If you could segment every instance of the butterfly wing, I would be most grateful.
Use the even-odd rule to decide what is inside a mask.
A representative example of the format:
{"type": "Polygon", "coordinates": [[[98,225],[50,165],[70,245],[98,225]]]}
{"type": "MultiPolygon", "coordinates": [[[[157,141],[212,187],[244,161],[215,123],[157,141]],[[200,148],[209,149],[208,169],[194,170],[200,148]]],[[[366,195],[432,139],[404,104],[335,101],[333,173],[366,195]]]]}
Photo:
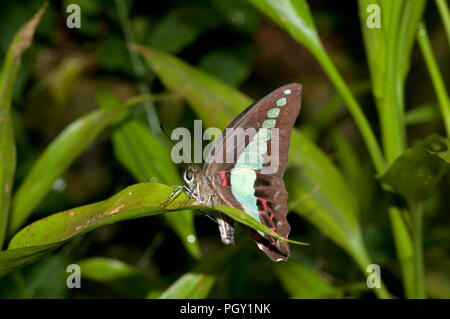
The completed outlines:
{"type": "MultiPolygon", "coordinates": [[[[253,137],[253,134],[249,134],[248,139],[246,139],[245,144],[231,143],[233,149],[226,149],[227,141],[236,136],[232,133],[239,128],[245,130],[249,128],[255,128],[256,132],[264,126],[272,125],[279,130],[278,138],[279,146],[279,169],[273,174],[279,177],[283,176],[288,158],[288,153],[291,131],[297,117],[300,111],[302,86],[297,83],[290,83],[275,90],[264,97],[258,100],[243,111],[224,131],[221,137],[216,140],[209,153],[202,168],[206,175],[210,176],[225,169],[231,169],[234,165],[236,161],[228,161],[227,154],[233,154],[235,160],[240,155],[253,137]]],[[[268,153],[270,153],[270,143],[268,153]]]]}
{"type": "MultiPolygon", "coordinates": [[[[221,199],[227,205],[240,209],[284,237],[288,236],[290,227],[286,219],[287,209],[287,193],[282,179],[288,158],[288,153],[291,131],[300,110],[302,88],[300,84],[292,83],[279,88],[253,104],[244,111],[229,125],[222,135],[213,145],[203,167],[203,172],[208,176],[221,199]]],[[[259,246],[273,261],[286,260],[290,253],[288,244],[252,229],[248,229],[259,246]]]]}

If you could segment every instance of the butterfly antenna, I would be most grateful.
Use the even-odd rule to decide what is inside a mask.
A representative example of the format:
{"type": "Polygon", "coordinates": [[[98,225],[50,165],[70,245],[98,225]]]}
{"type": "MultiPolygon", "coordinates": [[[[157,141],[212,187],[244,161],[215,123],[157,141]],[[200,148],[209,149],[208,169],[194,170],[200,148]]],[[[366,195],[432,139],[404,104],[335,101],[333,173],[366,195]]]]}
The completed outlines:
{"type": "MultiPolygon", "coordinates": [[[[174,142],[165,130],[162,123],[161,122],[160,127],[163,132],[174,146],[177,145],[174,142]]],[[[185,157],[185,163],[192,164],[191,159],[187,157],[185,157]]],[[[183,156],[185,156],[184,152],[183,151],[183,156]]]]}
{"type": "Polygon", "coordinates": [[[160,127],[162,131],[167,137],[171,143],[175,146],[175,144],[171,138],[165,130],[162,123],[161,122],[160,127]]]}

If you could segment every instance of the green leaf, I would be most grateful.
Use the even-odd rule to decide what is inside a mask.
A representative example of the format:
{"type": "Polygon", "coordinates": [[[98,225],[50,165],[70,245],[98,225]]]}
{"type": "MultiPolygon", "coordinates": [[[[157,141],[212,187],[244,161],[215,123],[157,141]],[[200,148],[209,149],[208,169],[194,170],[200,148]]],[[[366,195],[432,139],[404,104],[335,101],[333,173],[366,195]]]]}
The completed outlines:
{"type": "Polygon", "coordinates": [[[389,209],[389,215],[394,238],[395,242],[396,252],[401,265],[403,283],[405,294],[407,298],[416,298],[414,288],[415,284],[414,267],[414,253],[412,236],[411,231],[411,220],[407,210],[392,206],[389,209]]]}
{"type": "Polygon", "coordinates": [[[291,179],[296,182],[288,184],[290,193],[296,197],[287,204],[297,213],[306,218],[332,240],[349,252],[364,271],[369,261],[362,239],[360,226],[357,217],[357,202],[342,176],[326,155],[301,133],[297,130],[293,130],[289,155],[290,165],[295,165],[290,173],[291,179]]]}
{"type": "MultiPolygon", "coordinates": [[[[294,128],[292,132],[288,165],[295,170],[294,178],[295,182],[289,190],[290,196],[295,195],[288,205],[298,213],[306,218],[335,242],[345,249],[358,263],[365,274],[367,265],[371,263],[362,240],[361,231],[357,218],[356,207],[356,200],[337,169],[323,152],[298,130],[294,128]]],[[[136,46],[133,48],[143,54],[150,65],[167,89],[184,96],[198,116],[208,125],[224,128],[246,107],[251,104],[251,99],[236,90],[201,71],[185,63],[172,55],[155,50],[150,50],[136,46]]],[[[377,289],[377,293],[384,297],[389,297],[388,293],[382,289],[377,289]]]]}
{"type": "MultiPolygon", "coordinates": [[[[302,131],[314,142],[322,133],[327,131],[336,124],[336,118],[346,111],[344,105],[344,101],[339,93],[335,93],[322,107],[308,118],[308,121],[302,124],[302,131]]],[[[351,85],[350,90],[356,96],[363,95],[370,91],[370,80],[363,80],[351,85]]]]}
{"type": "Polygon", "coordinates": [[[375,167],[380,172],[384,171],[385,165],[383,156],[375,136],[361,108],[345,82],[328,55],[321,42],[306,0],[249,0],[252,4],[260,10],[278,25],[285,30],[297,41],[308,49],[315,57],[344,100],[347,107],[360,131],[375,167]]]}
{"type": "Polygon", "coordinates": [[[260,10],[289,33],[299,42],[308,48],[310,51],[315,52],[323,48],[323,47],[316,29],[313,18],[309,9],[307,2],[303,0],[281,0],[249,0],[252,4],[260,10]]]}
{"type": "Polygon", "coordinates": [[[411,204],[421,202],[432,196],[439,181],[447,172],[450,166],[448,161],[444,159],[449,150],[449,141],[442,138],[434,137],[426,141],[421,145],[407,149],[402,155],[397,158],[389,168],[386,173],[379,178],[381,182],[390,185],[396,192],[400,194],[411,204]]]}
{"type": "Polygon", "coordinates": [[[186,206],[186,195],[182,193],[172,199],[168,206],[161,208],[161,204],[163,204],[172,192],[172,188],[163,184],[141,183],[126,188],[117,194],[106,200],[92,204],[71,209],[46,217],[33,223],[19,231],[10,241],[8,250],[0,253],[0,276],[5,274],[41,258],[55,248],[76,237],[99,227],[120,221],[154,215],[163,213],[169,210],[176,211],[187,209],[201,209],[212,214],[216,211],[224,213],[241,223],[250,227],[268,234],[275,238],[297,244],[301,243],[283,238],[242,211],[229,207],[217,206],[213,209],[205,206],[191,205],[194,200],[189,200],[186,206]]]}
{"type": "Polygon", "coordinates": [[[323,279],[310,268],[298,262],[290,261],[284,263],[278,263],[273,265],[275,273],[280,280],[282,285],[291,296],[292,298],[301,299],[320,299],[343,298],[343,293],[338,288],[334,287],[329,283],[323,279]]]}
{"type": "MultiPolygon", "coordinates": [[[[77,236],[104,225],[123,220],[158,214],[163,211],[159,206],[171,192],[171,188],[158,184],[137,184],[127,188],[110,198],[104,201],[72,209],[52,215],[37,221],[18,232],[9,243],[8,251],[0,252],[0,276],[40,259],[55,248],[77,236]]],[[[182,205],[182,200],[175,199],[173,203],[174,207],[182,205]]]]}
{"type": "Polygon", "coordinates": [[[216,282],[217,277],[227,264],[236,250],[236,247],[227,247],[218,253],[210,255],[190,271],[184,274],[178,279],[166,290],[159,296],[159,299],[199,299],[206,298],[216,282]]]}
{"type": "Polygon", "coordinates": [[[209,52],[202,57],[199,62],[199,67],[228,84],[237,87],[244,81],[247,79],[250,74],[253,64],[254,56],[252,48],[250,47],[241,46],[241,47],[229,49],[217,49],[209,52]]]}
{"type": "Polygon", "coordinates": [[[206,123],[206,125],[223,128],[231,122],[238,113],[251,103],[251,99],[246,96],[235,89],[219,81],[206,73],[187,64],[176,57],[158,50],[150,49],[140,46],[135,45],[130,48],[140,53],[145,57],[147,62],[159,77],[167,89],[171,91],[176,92],[182,97],[186,99],[194,110],[206,123]],[[214,108],[214,114],[210,111],[214,108]]]}
{"type": "Polygon", "coordinates": [[[27,22],[16,34],[10,46],[6,56],[0,76],[0,251],[2,248],[7,231],[14,177],[16,165],[16,148],[14,139],[10,113],[13,91],[16,78],[19,71],[22,56],[24,52],[31,44],[35,31],[44,12],[48,4],[46,1],[41,8],[32,19],[27,22]]]}
{"type": "Polygon", "coordinates": [[[71,124],[51,143],[37,161],[15,194],[13,200],[13,210],[9,229],[9,233],[12,234],[22,225],[45,196],[51,188],[54,182],[70,165],[80,154],[88,148],[91,143],[114,118],[120,114],[121,109],[96,110],[82,117],[71,124]]]}
{"type": "Polygon", "coordinates": [[[150,35],[148,42],[150,46],[173,53],[178,53],[185,47],[194,42],[201,34],[210,29],[217,27],[221,22],[220,16],[217,15],[214,11],[201,7],[194,7],[181,8],[171,12],[154,27],[153,31],[150,35]]]}
{"type": "Polygon", "coordinates": [[[57,68],[48,74],[47,80],[49,87],[50,94],[57,105],[65,107],[67,104],[68,100],[71,96],[71,92],[73,88],[75,83],[79,82],[83,72],[87,65],[87,59],[80,57],[70,57],[63,60],[57,68]]]}
{"type": "Polygon", "coordinates": [[[134,75],[132,65],[127,51],[122,39],[117,36],[111,35],[101,40],[96,53],[97,60],[101,69],[110,72],[123,72],[125,75],[130,76],[134,75]],[[112,51],[115,54],[111,54],[112,51]]]}
{"type": "Polygon", "coordinates": [[[67,298],[70,292],[67,288],[66,281],[67,275],[66,268],[70,263],[68,256],[63,253],[58,253],[48,258],[44,259],[23,271],[20,271],[4,277],[0,278],[0,285],[1,289],[0,294],[1,298],[10,299],[60,299],[67,298]]]}
{"type": "Polygon", "coordinates": [[[158,289],[162,288],[161,284],[154,280],[153,280],[133,266],[116,259],[100,257],[93,257],[77,262],[81,269],[81,275],[83,280],[86,279],[104,284],[124,294],[125,296],[135,298],[142,298],[146,296],[149,289],[158,289]]]}
{"type": "Polygon", "coordinates": [[[425,104],[420,106],[419,106],[407,111],[405,115],[405,121],[407,125],[413,125],[422,123],[438,119],[440,118],[440,115],[436,104],[425,104]]]}
{"type": "Polygon", "coordinates": [[[446,89],[444,80],[441,74],[435,57],[433,53],[430,41],[423,21],[417,25],[417,39],[421,50],[423,55],[435,90],[441,113],[442,118],[445,126],[446,132],[448,137],[450,137],[450,99],[446,89]]]}
{"type": "Polygon", "coordinates": [[[450,46],[450,11],[448,5],[445,0],[435,0],[436,4],[438,8],[440,15],[444,25],[447,36],[447,38],[449,46],[450,46]]]}
{"type": "Polygon", "coordinates": [[[218,0],[213,0],[212,3],[213,5],[220,13],[232,28],[233,28],[237,31],[251,35],[258,26],[259,19],[259,15],[253,7],[244,1],[238,0],[230,0],[226,1],[218,0]]]}
{"type": "MultiPolygon", "coordinates": [[[[166,148],[150,131],[148,127],[140,121],[136,119],[131,119],[115,127],[112,135],[112,139],[115,156],[132,174],[138,182],[160,182],[172,185],[181,185],[182,183],[178,171],[172,161],[170,155],[170,149],[166,148]]],[[[165,214],[164,216],[170,225],[177,234],[190,254],[195,258],[199,258],[201,255],[200,249],[197,241],[191,242],[187,240],[190,235],[196,235],[193,216],[192,212],[187,211],[181,214],[165,214]]],[[[119,101],[109,92],[105,92],[98,96],[98,101],[101,107],[106,108],[107,105],[120,105],[119,101]]]]}
{"type": "Polygon", "coordinates": [[[410,66],[410,57],[415,37],[416,24],[420,21],[425,6],[426,0],[408,1],[383,1],[359,0],[360,22],[373,86],[372,90],[375,97],[380,120],[384,151],[388,162],[390,163],[403,152],[406,144],[406,138],[404,116],[404,90],[405,82],[410,66]],[[380,7],[381,23],[381,28],[368,28],[366,21],[370,14],[367,9],[370,4],[376,4],[380,7]]]}

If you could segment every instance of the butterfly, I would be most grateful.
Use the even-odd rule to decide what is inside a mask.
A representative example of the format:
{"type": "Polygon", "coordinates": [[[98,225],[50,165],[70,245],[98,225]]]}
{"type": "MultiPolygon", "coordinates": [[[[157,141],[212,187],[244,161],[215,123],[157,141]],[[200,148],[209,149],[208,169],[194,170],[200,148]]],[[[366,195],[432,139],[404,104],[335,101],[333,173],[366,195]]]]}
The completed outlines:
{"type": "MultiPolygon", "coordinates": [[[[283,177],[288,158],[288,153],[291,131],[300,111],[302,86],[297,83],[291,83],[277,89],[248,107],[226,128],[221,136],[215,140],[208,154],[202,167],[189,166],[183,173],[183,177],[188,196],[194,198],[198,203],[213,207],[218,205],[236,208],[245,212],[281,236],[287,238],[291,228],[286,218],[288,210],[287,201],[288,194],[284,186],[283,177]]],[[[248,230],[260,249],[265,252],[272,261],[286,261],[291,253],[288,243],[251,228],[247,226],[248,230]]],[[[222,242],[226,244],[234,244],[234,228],[233,219],[224,214],[220,213],[216,217],[222,242]]]]}

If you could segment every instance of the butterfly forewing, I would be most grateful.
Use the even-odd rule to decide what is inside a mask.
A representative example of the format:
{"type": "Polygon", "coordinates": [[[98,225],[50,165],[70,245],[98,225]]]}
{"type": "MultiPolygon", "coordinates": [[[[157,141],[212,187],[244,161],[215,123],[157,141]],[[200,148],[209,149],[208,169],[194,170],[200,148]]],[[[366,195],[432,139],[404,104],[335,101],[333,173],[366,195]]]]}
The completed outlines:
{"type": "MultiPolygon", "coordinates": [[[[300,110],[302,88],[300,84],[292,83],[279,88],[253,104],[241,113],[227,128],[213,146],[210,154],[206,159],[202,169],[205,175],[209,177],[216,192],[223,202],[230,206],[244,211],[285,238],[289,235],[290,227],[286,219],[287,210],[287,193],[282,179],[288,158],[288,153],[291,131],[300,110]]],[[[287,243],[273,238],[261,232],[249,228],[249,230],[258,245],[273,261],[286,260],[291,252],[287,243]]]]}

